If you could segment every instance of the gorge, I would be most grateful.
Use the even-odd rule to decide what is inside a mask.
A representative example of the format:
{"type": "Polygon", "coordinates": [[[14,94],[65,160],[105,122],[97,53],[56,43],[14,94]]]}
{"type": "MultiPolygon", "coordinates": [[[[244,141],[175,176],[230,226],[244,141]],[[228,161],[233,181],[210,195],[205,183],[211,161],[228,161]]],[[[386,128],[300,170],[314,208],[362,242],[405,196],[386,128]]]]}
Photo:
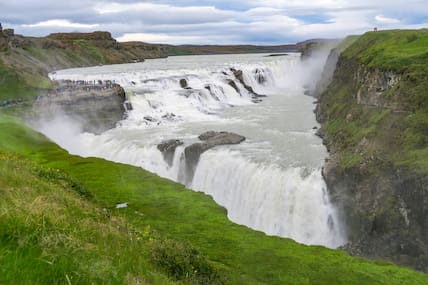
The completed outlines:
{"type": "Polygon", "coordinates": [[[225,56],[170,57],[166,59],[148,60],[143,63],[56,71],[51,77],[57,80],[113,80],[123,86],[128,94],[132,109],[127,112],[127,116],[117,127],[99,135],[79,131],[78,121],[61,118],[61,113],[53,120],[49,119],[36,124],[36,128],[73,154],[102,157],[114,161],[135,165],[182,183],[188,187],[212,195],[217,202],[228,210],[228,217],[233,221],[273,235],[288,237],[307,244],[319,244],[334,248],[344,244],[346,239],[343,223],[334,206],[330,203],[327,189],[321,176],[321,169],[326,153],[319,138],[315,134],[316,123],[313,113],[313,98],[304,95],[305,86],[317,78],[304,76],[319,73],[328,53],[324,53],[310,64],[302,62],[298,54],[290,54],[279,57],[268,57],[264,54],[225,56]],[[210,130],[234,132],[244,137],[225,132],[217,142],[203,139],[200,134],[210,130]],[[171,139],[173,144],[167,160],[157,146],[171,139]],[[64,126],[69,126],[70,133],[64,132],[64,126]]]}

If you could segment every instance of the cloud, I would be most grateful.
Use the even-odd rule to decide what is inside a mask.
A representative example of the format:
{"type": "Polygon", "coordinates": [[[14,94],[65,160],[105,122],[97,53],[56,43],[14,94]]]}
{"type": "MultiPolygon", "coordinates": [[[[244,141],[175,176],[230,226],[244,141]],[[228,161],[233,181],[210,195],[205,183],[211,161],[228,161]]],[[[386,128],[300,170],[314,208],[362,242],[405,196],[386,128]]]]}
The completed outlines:
{"type": "Polygon", "coordinates": [[[382,15],[376,15],[375,18],[376,22],[380,23],[389,24],[396,24],[400,23],[400,20],[393,18],[389,18],[382,15]]]}
{"type": "Polygon", "coordinates": [[[133,3],[114,3],[99,3],[95,5],[94,10],[99,14],[103,16],[110,17],[114,16],[134,19],[139,18],[141,22],[148,23],[158,23],[162,24],[169,23],[184,23],[188,24],[212,22],[221,22],[232,18],[236,16],[237,12],[218,9],[213,6],[193,6],[183,7],[171,5],[150,3],[149,2],[133,3]]]}
{"type": "Polygon", "coordinates": [[[80,29],[78,28],[87,29],[94,29],[99,27],[99,24],[88,24],[74,23],[67,20],[61,19],[52,19],[54,20],[49,20],[36,23],[32,24],[24,24],[21,26],[30,28],[41,27],[58,27],[71,28],[75,28],[80,29]]]}
{"type": "Polygon", "coordinates": [[[166,34],[146,33],[127,33],[122,36],[116,39],[120,42],[138,41],[154,43],[165,44],[182,44],[188,42],[196,42],[201,41],[201,37],[195,36],[188,36],[170,35],[166,34]]]}
{"type": "Polygon", "coordinates": [[[18,1],[0,1],[1,21],[8,27],[15,28],[16,32],[27,35],[40,36],[55,32],[106,30],[112,32],[113,36],[121,40],[141,39],[149,42],[191,44],[237,44],[241,43],[258,44],[274,44],[291,43],[317,37],[339,38],[351,34],[358,34],[370,30],[375,26],[382,28],[417,28],[426,27],[428,4],[425,0],[360,0],[356,1],[346,0],[233,0],[103,0],[78,0],[68,1],[46,0],[22,0],[18,1]]]}

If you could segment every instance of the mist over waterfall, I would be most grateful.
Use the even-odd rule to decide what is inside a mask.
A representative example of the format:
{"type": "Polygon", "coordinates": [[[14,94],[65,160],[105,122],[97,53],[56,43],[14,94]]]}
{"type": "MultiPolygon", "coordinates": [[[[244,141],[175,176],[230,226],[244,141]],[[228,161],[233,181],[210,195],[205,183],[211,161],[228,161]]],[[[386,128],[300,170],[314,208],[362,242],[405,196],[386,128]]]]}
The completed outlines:
{"type": "Polygon", "coordinates": [[[327,189],[321,174],[321,169],[327,153],[320,139],[314,134],[318,126],[313,113],[313,98],[304,95],[305,86],[316,81],[313,74],[325,60],[326,55],[315,62],[315,66],[301,62],[298,53],[274,57],[258,54],[245,55],[185,56],[165,59],[148,60],[143,63],[63,70],[50,75],[53,79],[88,80],[113,80],[125,88],[132,109],[128,107],[127,116],[114,128],[99,135],[81,132],[78,121],[59,115],[54,120],[42,121],[35,127],[73,154],[84,156],[94,156],[142,167],[159,175],[182,183],[192,189],[211,195],[216,202],[227,209],[229,219],[235,222],[269,234],[292,238],[301,243],[322,245],[334,248],[346,243],[344,227],[335,207],[330,201],[327,189]],[[219,131],[232,132],[244,136],[246,140],[238,144],[216,146],[205,151],[194,161],[186,160],[185,150],[188,146],[200,142],[199,135],[208,131],[219,131]],[[177,144],[168,152],[162,152],[158,145],[170,139],[177,144]],[[189,162],[193,171],[189,174],[189,162]]]}

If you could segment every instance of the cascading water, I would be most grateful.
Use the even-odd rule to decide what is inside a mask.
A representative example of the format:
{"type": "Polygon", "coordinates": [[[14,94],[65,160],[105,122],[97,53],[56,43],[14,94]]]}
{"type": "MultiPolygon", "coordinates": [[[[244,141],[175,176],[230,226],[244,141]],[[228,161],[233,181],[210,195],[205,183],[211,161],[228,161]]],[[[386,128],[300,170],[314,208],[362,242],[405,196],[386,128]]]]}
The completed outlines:
{"type": "Polygon", "coordinates": [[[109,66],[59,71],[52,75],[55,79],[88,80],[114,80],[123,86],[129,95],[133,108],[116,128],[99,135],[79,132],[74,126],[65,127],[63,118],[39,125],[41,131],[72,153],[84,156],[96,156],[119,162],[140,166],[168,178],[184,183],[191,188],[212,195],[216,202],[227,208],[229,218],[236,223],[243,224],[271,235],[289,237],[306,244],[317,244],[333,247],[341,246],[346,240],[336,209],[330,202],[321,173],[322,163],[327,154],[319,138],[315,136],[313,127],[317,125],[312,112],[312,99],[304,95],[305,74],[308,68],[301,65],[298,55],[292,54],[282,57],[267,57],[263,55],[205,56],[173,57],[166,59],[149,60],[145,63],[109,66]],[[192,175],[186,172],[184,153],[185,147],[197,141],[197,135],[209,130],[236,132],[247,137],[246,141],[238,145],[219,146],[202,153],[192,175]],[[178,146],[170,159],[166,159],[156,146],[163,141],[178,138],[183,144],[178,146]],[[59,127],[64,131],[58,133],[59,127]],[[268,95],[265,99],[260,95],[268,95]]]}

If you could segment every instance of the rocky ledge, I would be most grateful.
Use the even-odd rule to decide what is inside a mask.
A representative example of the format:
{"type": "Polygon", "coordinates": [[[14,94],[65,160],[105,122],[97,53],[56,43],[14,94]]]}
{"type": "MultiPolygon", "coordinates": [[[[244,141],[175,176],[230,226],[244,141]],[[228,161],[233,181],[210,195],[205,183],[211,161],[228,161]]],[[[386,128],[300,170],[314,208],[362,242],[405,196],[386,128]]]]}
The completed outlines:
{"type": "MultiPolygon", "coordinates": [[[[192,181],[196,167],[199,161],[201,154],[208,150],[221,145],[229,145],[238,144],[245,141],[245,137],[238,134],[229,132],[224,132],[208,131],[198,136],[199,142],[194,143],[185,147],[184,152],[185,169],[185,173],[183,178],[183,182],[187,185],[192,181]]],[[[165,161],[171,166],[175,151],[177,147],[184,144],[182,141],[174,139],[172,140],[164,141],[156,147],[163,153],[165,161]]]]}
{"type": "Polygon", "coordinates": [[[41,119],[49,119],[58,116],[66,116],[76,120],[81,126],[83,131],[95,133],[100,133],[115,126],[117,122],[123,119],[126,109],[126,97],[124,89],[120,86],[109,81],[72,81],[71,80],[54,82],[55,88],[45,95],[37,97],[33,105],[33,110],[41,119]]]}

